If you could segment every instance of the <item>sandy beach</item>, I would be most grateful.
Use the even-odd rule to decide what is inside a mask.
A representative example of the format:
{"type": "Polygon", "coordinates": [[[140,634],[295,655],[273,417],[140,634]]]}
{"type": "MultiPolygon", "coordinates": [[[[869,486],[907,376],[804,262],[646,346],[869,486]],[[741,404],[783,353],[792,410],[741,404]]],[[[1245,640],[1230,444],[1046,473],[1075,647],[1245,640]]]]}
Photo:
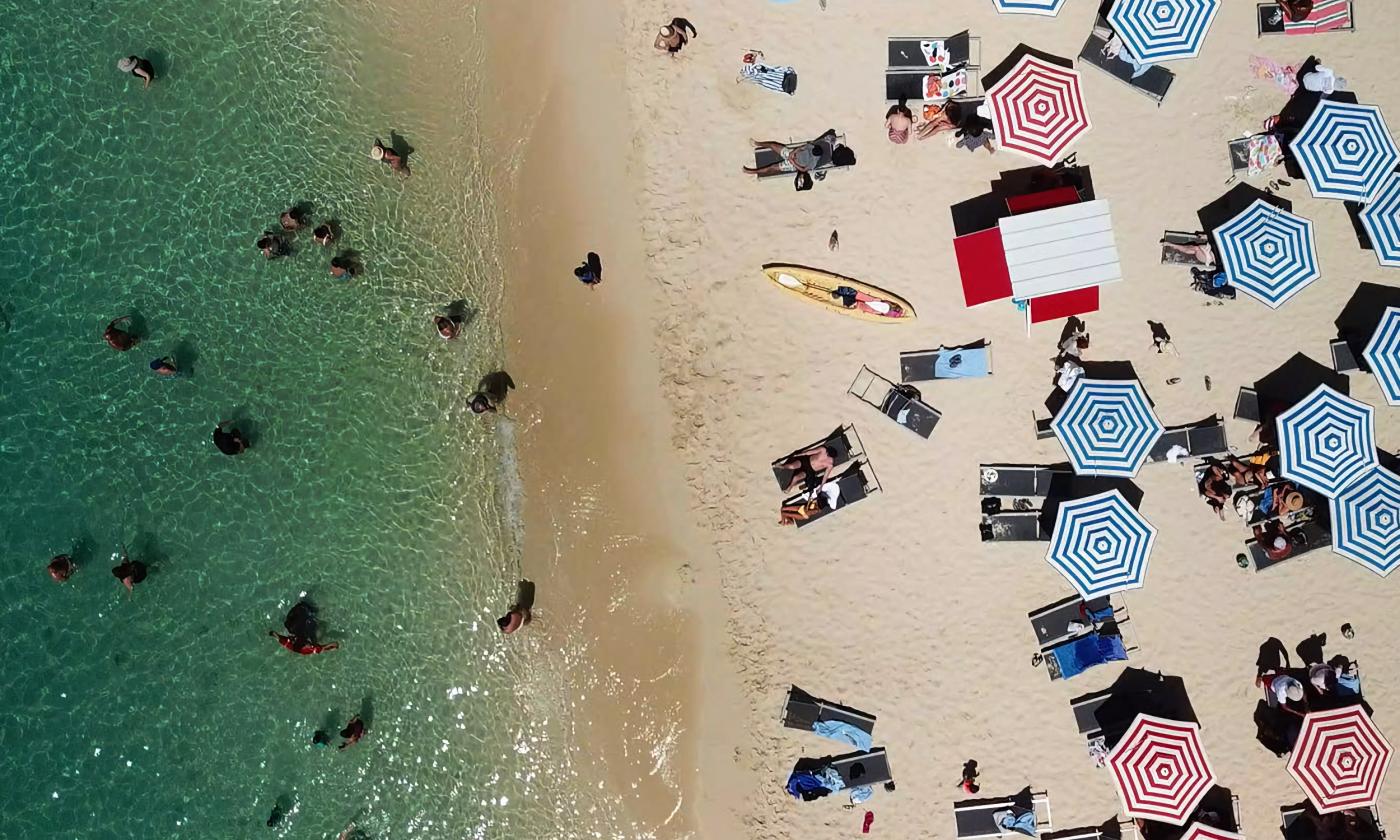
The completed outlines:
{"type": "MultiPolygon", "coordinates": [[[[998,172],[1028,165],[1022,157],[950,149],[942,138],[897,147],[885,138],[881,84],[886,38],[973,32],[989,67],[1020,43],[1072,58],[1091,28],[1095,4],[1070,0],[1057,18],[999,16],[989,0],[936,11],[920,3],[718,0],[688,9],[631,0],[618,5],[512,8],[498,54],[570,55],[503,79],[500,98],[517,152],[509,364],[521,387],[514,404],[527,488],[526,574],[549,578],[547,633],[585,632],[614,673],[609,685],[577,686],[613,784],[634,787],[639,836],[839,837],[856,832],[869,808],[877,835],[951,837],[962,762],[978,760],[984,796],[1047,789],[1057,830],[1121,819],[1112,781],[1090,762],[1067,702],[1108,686],[1124,667],[1116,663],[1060,683],[1029,663],[1037,647],[1025,615],[1072,592],[1036,544],[981,544],[978,533],[978,464],[1060,462],[1059,443],[1035,438],[1030,415],[1044,416],[1060,322],[1031,329],[1010,304],[963,308],[947,207],[983,192],[998,172]],[[781,789],[794,760],[841,749],[781,726],[777,714],[789,683],[873,712],[899,788],[844,811],[841,797],[798,803],[781,789]],[[801,533],[780,527],[769,460],[854,422],[884,492],[801,533]],[[897,352],[986,338],[995,350],[991,379],[926,385],[923,396],[944,415],[930,441],[913,436],[844,392],[862,364],[897,379],[897,352]],[[780,295],[757,270],[770,260],[811,264],[881,285],[910,299],[921,317],[910,327],[863,324],[780,295]],[[812,138],[830,126],[845,133],[859,163],[805,193],[740,175],[753,139],[812,138]],[[800,89],[791,97],[734,82],[745,48],[798,68],[800,89]],[[662,763],[623,748],[659,707],[674,711],[676,750],[662,763]],[[694,20],[700,36],[674,59],[651,49],[655,27],[677,13],[694,20]],[[590,292],[567,273],[592,248],[604,256],[605,281],[590,292]]],[[[1250,73],[1251,54],[1298,65],[1312,53],[1349,78],[1360,99],[1397,114],[1396,7],[1359,0],[1357,33],[1257,39],[1251,3],[1223,7],[1199,59],[1171,64],[1178,78],[1162,106],[1088,66],[1082,70],[1093,130],[1074,147],[1112,211],[1126,280],[1105,288],[1086,359],[1134,362],[1166,425],[1231,413],[1236,392],[1300,351],[1326,363],[1334,319],[1359,281],[1391,282],[1370,253],[1359,250],[1341,204],[1313,199],[1299,180],[1280,190],[1316,227],[1323,277],[1275,312],[1246,297],[1218,307],[1190,289],[1184,268],[1158,265],[1162,229],[1196,229],[1196,210],[1228,189],[1227,140],[1256,131],[1287,99],[1284,91],[1250,73]],[[1166,325],[1180,355],[1153,353],[1147,320],[1166,325]]],[[[1388,658],[1395,584],[1325,550],[1258,575],[1233,563],[1248,532],[1237,518],[1215,519],[1184,465],[1152,464],[1139,475],[1144,514],[1160,529],[1146,586],[1123,596],[1138,647],[1127,664],[1184,678],[1220,783],[1239,795],[1243,834],[1262,838],[1277,830],[1280,807],[1303,799],[1281,762],[1254,741],[1255,663],[1260,643],[1328,634],[1326,652],[1358,659],[1378,725],[1391,727],[1400,667],[1388,658]]],[[[1368,375],[1352,374],[1351,394],[1377,407],[1377,442],[1387,452],[1400,445],[1400,424],[1368,375]]],[[[1250,424],[1228,421],[1231,445],[1250,452],[1250,424]]],[[[1392,785],[1379,810],[1400,802],[1392,785]]]]}

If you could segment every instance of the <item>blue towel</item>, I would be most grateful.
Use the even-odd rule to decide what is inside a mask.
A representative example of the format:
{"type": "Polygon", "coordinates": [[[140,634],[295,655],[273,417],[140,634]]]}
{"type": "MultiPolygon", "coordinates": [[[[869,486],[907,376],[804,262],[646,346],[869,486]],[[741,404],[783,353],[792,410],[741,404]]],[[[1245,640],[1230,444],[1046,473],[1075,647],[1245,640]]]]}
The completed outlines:
{"type": "Polygon", "coordinates": [[[1068,679],[1098,665],[1113,661],[1122,661],[1128,658],[1121,636],[1115,635],[1107,635],[1094,632],[1078,638],[1071,642],[1051,650],[1046,656],[1054,659],[1058,665],[1062,679],[1068,679]]]}
{"type": "Polygon", "coordinates": [[[826,785],[822,783],[821,779],[811,773],[794,771],[790,776],[786,786],[787,792],[795,798],[801,799],[806,792],[828,791],[826,785]]]}
{"type": "Polygon", "coordinates": [[[1110,605],[1103,608],[1095,610],[1086,609],[1086,613],[1089,620],[1096,624],[1104,622],[1113,618],[1114,612],[1113,607],[1110,605]]]}
{"type": "Polygon", "coordinates": [[[1344,696],[1358,696],[1361,692],[1360,680],[1359,676],[1344,674],[1337,674],[1337,694],[1344,696]]]}
{"type": "Polygon", "coordinates": [[[1035,813],[1031,810],[1023,810],[1018,813],[1014,812],[1001,820],[998,827],[1006,831],[1014,831],[1032,837],[1038,837],[1038,828],[1035,813]]]}
{"type": "Polygon", "coordinates": [[[861,751],[867,751],[871,749],[872,743],[871,735],[860,729],[848,723],[840,721],[820,721],[813,724],[813,732],[823,737],[849,744],[861,751]]]}
{"type": "Polygon", "coordinates": [[[950,378],[971,378],[984,377],[989,374],[989,359],[988,348],[982,347],[940,352],[934,366],[934,379],[950,378]]]}

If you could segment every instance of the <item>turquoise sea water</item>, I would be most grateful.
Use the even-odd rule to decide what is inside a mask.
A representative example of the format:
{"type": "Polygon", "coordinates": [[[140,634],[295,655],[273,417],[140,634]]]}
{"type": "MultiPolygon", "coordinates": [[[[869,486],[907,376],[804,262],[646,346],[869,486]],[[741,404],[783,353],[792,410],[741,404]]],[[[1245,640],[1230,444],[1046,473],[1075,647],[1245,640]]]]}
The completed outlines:
{"type": "Polygon", "coordinates": [[[309,0],[34,2],[0,1],[0,355],[0,705],[0,837],[333,837],[354,818],[373,837],[564,837],[600,828],[594,802],[571,793],[556,718],[522,706],[513,693],[530,640],[502,639],[490,619],[509,600],[518,564],[507,441],[498,422],[473,417],[464,404],[478,376],[498,365],[500,289],[488,197],[471,191],[483,178],[468,107],[450,124],[415,125],[412,107],[384,96],[366,78],[403,71],[348,34],[377,25],[372,10],[309,0]],[[327,276],[328,254],[297,234],[291,258],[265,262],[251,244],[286,205],[309,201],[315,219],[337,218],[368,270],[349,284],[327,276]],[[294,657],[265,635],[304,591],[320,606],[324,637],[343,647],[322,657],[294,657]],[[369,736],[346,753],[312,749],[311,733],[362,710],[371,716],[369,736]],[[393,129],[418,148],[411,180],[367,159],[369,141],[393,129]],[[462,342],[439,341],[428,321],[441,305],[460,298],[480,311],[462,342]],[[243,457],[225,458],[211,444],[211,427],[223,417],[245,418],[256,443],[243,457]],[[153,571],[130,598],[108,571],[122,542],[153,571]],[[142,346],[117,354],[101,341],[106,322],[130,312],[142,320],[142,346]],[[114,67],[129,51],[151,56],[161,77],[149,91],[114,67]],[[49,556],[72,550],[83,567],[61,587],[44,574],[49,556]],[[171,382],[153,377],[147,361],[174,352],[191,375],[171,382]],[[275,832],[262,826],[278,797],[293,810],[275,832]]]}

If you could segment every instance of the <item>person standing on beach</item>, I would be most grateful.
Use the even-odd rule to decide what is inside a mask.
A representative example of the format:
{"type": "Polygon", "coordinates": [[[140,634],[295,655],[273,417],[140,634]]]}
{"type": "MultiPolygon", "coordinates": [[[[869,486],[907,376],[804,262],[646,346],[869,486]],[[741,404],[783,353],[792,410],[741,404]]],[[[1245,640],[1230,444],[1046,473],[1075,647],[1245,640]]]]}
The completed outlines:
{"type": "Polygon", "coordinates": [[[601,260],[597,253],[589,251],[583,264],[574,269],[574,275],[578,280],[591,289],[600,284],[602,279],[602,269],[601,260]]]}
{"type": "Polygon", "coordinates": [[[131,55],[118,61],[117,66],[120,71],[143,79],[145,88],[148,88],[155,77],[155,73],[153,65],[149,60],[135,55],[131,55]]]}

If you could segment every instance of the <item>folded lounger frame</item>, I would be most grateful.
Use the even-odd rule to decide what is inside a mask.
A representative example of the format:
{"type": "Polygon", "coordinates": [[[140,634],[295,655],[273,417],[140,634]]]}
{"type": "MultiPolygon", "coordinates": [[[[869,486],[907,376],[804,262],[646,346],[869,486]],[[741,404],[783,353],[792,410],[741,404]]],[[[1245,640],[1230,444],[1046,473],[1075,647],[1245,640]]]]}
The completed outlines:
{"type": "MultiPolygon", "coordinates": [[[[863,445],[856,430],[852,424],[842,424],[826,437],[800,449],[774,460],[771,465],[772,471],[780,489],[786,491],[791,480],[797,471],[780,466],[795,457],[799,453],[823,444],[829,448],[835,466],[839,467],[864,454],[863,445]]],[[[803,489],[810,490],[804,483],[803,489]]]]}
{"type": "Polygon", "coordinates": [[[876,717],[870,714],[851,707],[838,704],[814,696],[793,685],[786,696],[783,711],[783,725],[788,728],[810,731],[816,723],[834,721],[847,723],[869,734],[873,733],[876,717]]]}
{"type": "Polygon", "coordinates": [[[1112,31],[1106,19],[1101,15],[1096,17],[1095,24],[1077,58],[1082,62],[1087,63],[1108,74],[1155,101],[1159,108],[1175,79],[1175,74],[1161,65],[1153,65],[1139,77],[1133,79],[1133,68],[1127,63],[1104,55],[1102,51],[1106,46],[1112,31]]]}
{"type": "Polygon", "coordinates": [[[931,350],[901,352],[900,357],[901,381],[905,383],[946,379],[982,378],[993,374],[990,342],[984,339],[979,341],[952,347],[944,346],[931,350]],[[948,375],[949,367],[955,370],[954,361],[960,356],[970,359],[975,355],[985,358],[985,365],[970,366],[969,370],[974,369],[986,372],[970,375],[948,375]],[[940,361],[946,358],[947,366],[940,369],[940,361]]]}
{"type": "MultiPolygon", "coordinates": [[[[966,801],[954,803],[954,813],[956,828],[956,835],[959,840],[975,840],[1003,836],[1006,832],[995,823],[993,817],[998,811],[1024,809],[1024,805],[1018,803],[1018,797],[1004,797],[998,799],[966,801]]],[[[1050,829],[1053,824],[1048,792],[1032,792],[1031,804],[1036,816],[1037,829],[1041,831],[1050,829]]]]}
{"type": "Polygon", "coordinates": [[[884,415],[926,439],[930,437],[936,425],[941,419],[941,413],[918,398],[911,397],[897,390],[894,383],[872,371],[867,366],[862,366],[847,392],[880,411],[884,415]]]}
{"type": "MultiPolygon", "coordinates": [[[[755,148],[754,153],[754,169],[760,169],[776,163],[782,163],[781,169],[776,172],[757,176],[759,180],[765,180],[790,177],[796,173],[796,169],[787,161],[786,156],[781,156],[766,148],[755,148]]],[[[811,171],[831,171],[841,169],[833,164],[829,156],[811,171]]],[[[793,151],[811,142],[810,140],[788,142],[785,147],[785,151],[793,151]]],[[[838,133],[832,146],[845,144],[845,135],[838,133]]]]}
{"type": "MultiPolygon", "coordinates": [[[[812,514],[809,518],[796,522],[796,527],[800,529],[809,525],[862,500],[872,493],[882,489],[867,460],[862,457],[848,464],[845,469],[831,479],[840,486],[840,494],[835,511],[823,508],[812,514]]],[[[807,499],[809,492],[803,491],[783,501],[784,506],[797,504],[807,499]]]]}

